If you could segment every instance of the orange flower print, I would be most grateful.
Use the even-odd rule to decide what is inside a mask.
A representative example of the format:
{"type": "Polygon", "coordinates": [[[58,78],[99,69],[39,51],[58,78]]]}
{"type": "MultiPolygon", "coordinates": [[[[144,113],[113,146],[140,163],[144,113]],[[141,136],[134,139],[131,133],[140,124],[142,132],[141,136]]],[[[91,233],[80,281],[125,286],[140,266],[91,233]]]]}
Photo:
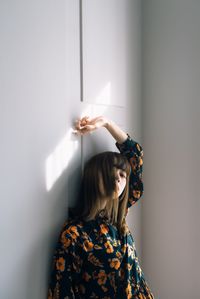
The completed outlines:
{"type": "Polygon", "coordinates": [[[115,269],[118,270],[120,266],[120,262],[119,259],[115,258],[113,258],[110,263],[110,267],[115,269]]]}
{"type": "Polygon", "coordinates": [[[101,224],[100,227],[100,233],[103,234],[107,234],[109,230],[107,226],[105,224],[101,224]]]}
{"type": "Polygon", "coordinates": [[[126,289],[126,291],[127,299],[131,299],[132,297],[131,286],[129,282],[128,285],[126,289]]]}
{"type": "Polygon", "coordinates": [[[97,276],[97,281],[99,285],[104,285],[105,284],[107,280],[107,276],[104,270],[100,270],[100,271],[97,276]]]}
{"type": "Polygon", "coordinates": [[[122,255],[118,250],[116,253],[116,255],[119,259],[123,256],[122,255]]]}
{"type": "Polygon", "coordinates": [[[139,166],[141,166],[143,165],[143,160],[140,156],[139,158],[139,162],[138,160],[139,166]]]}
{"type": "Polygon", "coordinates": [[[112,245],[115,247],[117,247],[119,244],[120,246],[119,241],[118,243],[116,239],[114,239],[112,241],[112,245]]]}
{"type": "Polygon", "coordinates": [[[141,195],[141,191],[139,190],[133,190],[133,194],[134,198],[135,198],[139,199],[141,195]]]}
{"type": "Polygon", "coordinates": [[[121,249],[122,253],[125,253],[126,251],[127,245],[125,245],[127,244],[123,245],[121,249]]]}
{"type": "Polygon", "coordinates": [[[77,227],[76,226],[72,226],[70,227],[65,231],[71,235],[72,239],[76,239],[77,237],[78,235],[79,237],[79,234],[77,230],[77,227]]]}
{"type": "Polygon", "coordinates": [[[66,237],[66,231],[64,231],[61,236],[61,241],[65,249],[69,247],[71,244],[71,240],[70,239],[66,237]]]}
{"type": "Polygon", "coordinates": [[[141,146],[137,143],[136,142],[136,146],[137,148],[140,153],[140,155],[143,155],[143,150],[141,146]]]}
{"type": "Polygon", "coordinates": [[[93,243],[87,240],[85,240],[83,244],[83,249],[88,252],[89,251],[91,251],[93,249],[94,245],[93,243]]]}
{"type": "Polygon", "coordinates": [[[136,156],[133,156],[130,160],[130,162],[129,160],[133,173],[136,169],[137,164],[136,160],[136,156]]]}
{"type": "Polygon", "coordinates": [[[108,253],[112,253],[114,251],[113,247],[110,242],[111,241],[107,241],[104,245],[106,249],[107,254],[108,253]]]}
{"type": "Polygon", "coordinates": [[[97,244],[95,244],[94,247],[94,249],[99,250],[103,249],[102,248],[102,246],[100,246],[97,244]]]}
{"type": "Polygon", "coordinates": [[[89,253],[88,260],[89,262],[96,266],[98,266],[102,267],[102,263],[100,263],[100,261],[91,253],[89,253]]]}
{"type": "MultiPolygon", "coordinates": [[[[140,296],[137,298],[142,299],[146,299],[147,297],[141,293],[137,296],[140,296]]],[[[149,299],[149,296],[148,297],[149,299]]]]}
{"type": "Polygon", "coordinates": [[[77,230],[76,226],[72,226],[62,232],[61,237],[61,241],[63,244],[65,249],[71,245],[71,239],[66,235],[71,235],[69,236],[73,239],[76,239],[79,235],[78,231],[77,230]]]}
{"type": "Polygon", "coordinates": [[[65,261],[63,257],[60,257],[56,262],[56,269],[62,272],[65,270],[65,261]]]}

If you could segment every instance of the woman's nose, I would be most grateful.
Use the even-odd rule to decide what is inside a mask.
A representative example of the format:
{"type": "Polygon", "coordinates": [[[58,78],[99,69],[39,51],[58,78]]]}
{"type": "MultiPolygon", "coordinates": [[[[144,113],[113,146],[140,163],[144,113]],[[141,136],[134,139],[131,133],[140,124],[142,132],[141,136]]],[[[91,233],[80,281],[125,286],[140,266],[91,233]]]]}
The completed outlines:
{"type": "Polygon", "coordinates": [[[120,177],[117,173],[116,177],[116,181],[119,182],[120,182],[120,177]]]}

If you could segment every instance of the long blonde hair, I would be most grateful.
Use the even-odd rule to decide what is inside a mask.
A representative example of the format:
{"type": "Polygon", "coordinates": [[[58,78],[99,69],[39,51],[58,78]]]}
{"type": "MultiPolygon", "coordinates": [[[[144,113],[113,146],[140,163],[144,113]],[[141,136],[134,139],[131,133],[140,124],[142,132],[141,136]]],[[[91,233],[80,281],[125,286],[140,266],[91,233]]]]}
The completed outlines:
{"type": "Polygon", "coordinates": [[[123,235],[127,232],[127,228],[125,218],[129,191],[129,187],[130,165],[126,157],[119,153],[107,151],[96,155],[91,158],[85,165],[79,195],[79,199],[73,212],[76,217],[81,218],[87,221],[95,217],[98,213],[102,205],[101,198],[108,197],[104,210],[108,219],[110,223],[116,226],[123,235]],[[119,199],[116,190],[116,169],[121,169],[126,172],[127,178],[126,185],[119,199]]]}

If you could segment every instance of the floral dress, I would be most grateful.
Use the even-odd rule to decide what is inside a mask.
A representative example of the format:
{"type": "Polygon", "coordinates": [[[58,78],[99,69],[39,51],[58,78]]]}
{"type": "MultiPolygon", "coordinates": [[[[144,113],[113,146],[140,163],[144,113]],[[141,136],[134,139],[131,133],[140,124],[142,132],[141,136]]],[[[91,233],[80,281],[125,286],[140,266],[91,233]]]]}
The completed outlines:
{"type": "MultiPolygon", "coordinates": [[[[94,220],[85,221],[81,220],[68,220],[64,225],[59,238],[55,252],[53,262],[53,266],[50,283],[48,291],[48,299],[113,299],[129,299],[133,298],[138,299],[155,299],[146,281],[138,260],[134,240],[130,232],[123,236],[120,235],[116,227],[108,222],[103,211],[101,211],[94,220]]],[[[120,152],[127,157],[131,166],[130,184],[129,197],[127,211],[142,196],[143,192],[142,172],[143,164],[143,152],[142,147],[128,136],[127,140],[122,144],[115,143],[120,152]]]]}

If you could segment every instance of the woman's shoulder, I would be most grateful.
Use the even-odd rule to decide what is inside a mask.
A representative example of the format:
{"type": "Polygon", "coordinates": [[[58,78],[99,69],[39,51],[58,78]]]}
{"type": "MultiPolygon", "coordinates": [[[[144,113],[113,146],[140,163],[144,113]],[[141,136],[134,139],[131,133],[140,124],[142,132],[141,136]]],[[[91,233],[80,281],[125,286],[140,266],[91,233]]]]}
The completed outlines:
{"type": "Polygon", "coordinates": [[[70,219],[70,218],[66,220],[62,226],[60,233],[59,240],[59,244],[63,246],[66,248],[73,246],[76,244],[79,244],[82,237],[83,229],[83,225],[81,220],[70,219]]]}
{"type": "Polygon", "coordinates": [[[79,233],[83,228],[84,224],[83,226],[83,221],[79,219],[68,218],[64,223],[62,227],[62,232],[65,231],[70,235],[75,232],[79,233]]]}

